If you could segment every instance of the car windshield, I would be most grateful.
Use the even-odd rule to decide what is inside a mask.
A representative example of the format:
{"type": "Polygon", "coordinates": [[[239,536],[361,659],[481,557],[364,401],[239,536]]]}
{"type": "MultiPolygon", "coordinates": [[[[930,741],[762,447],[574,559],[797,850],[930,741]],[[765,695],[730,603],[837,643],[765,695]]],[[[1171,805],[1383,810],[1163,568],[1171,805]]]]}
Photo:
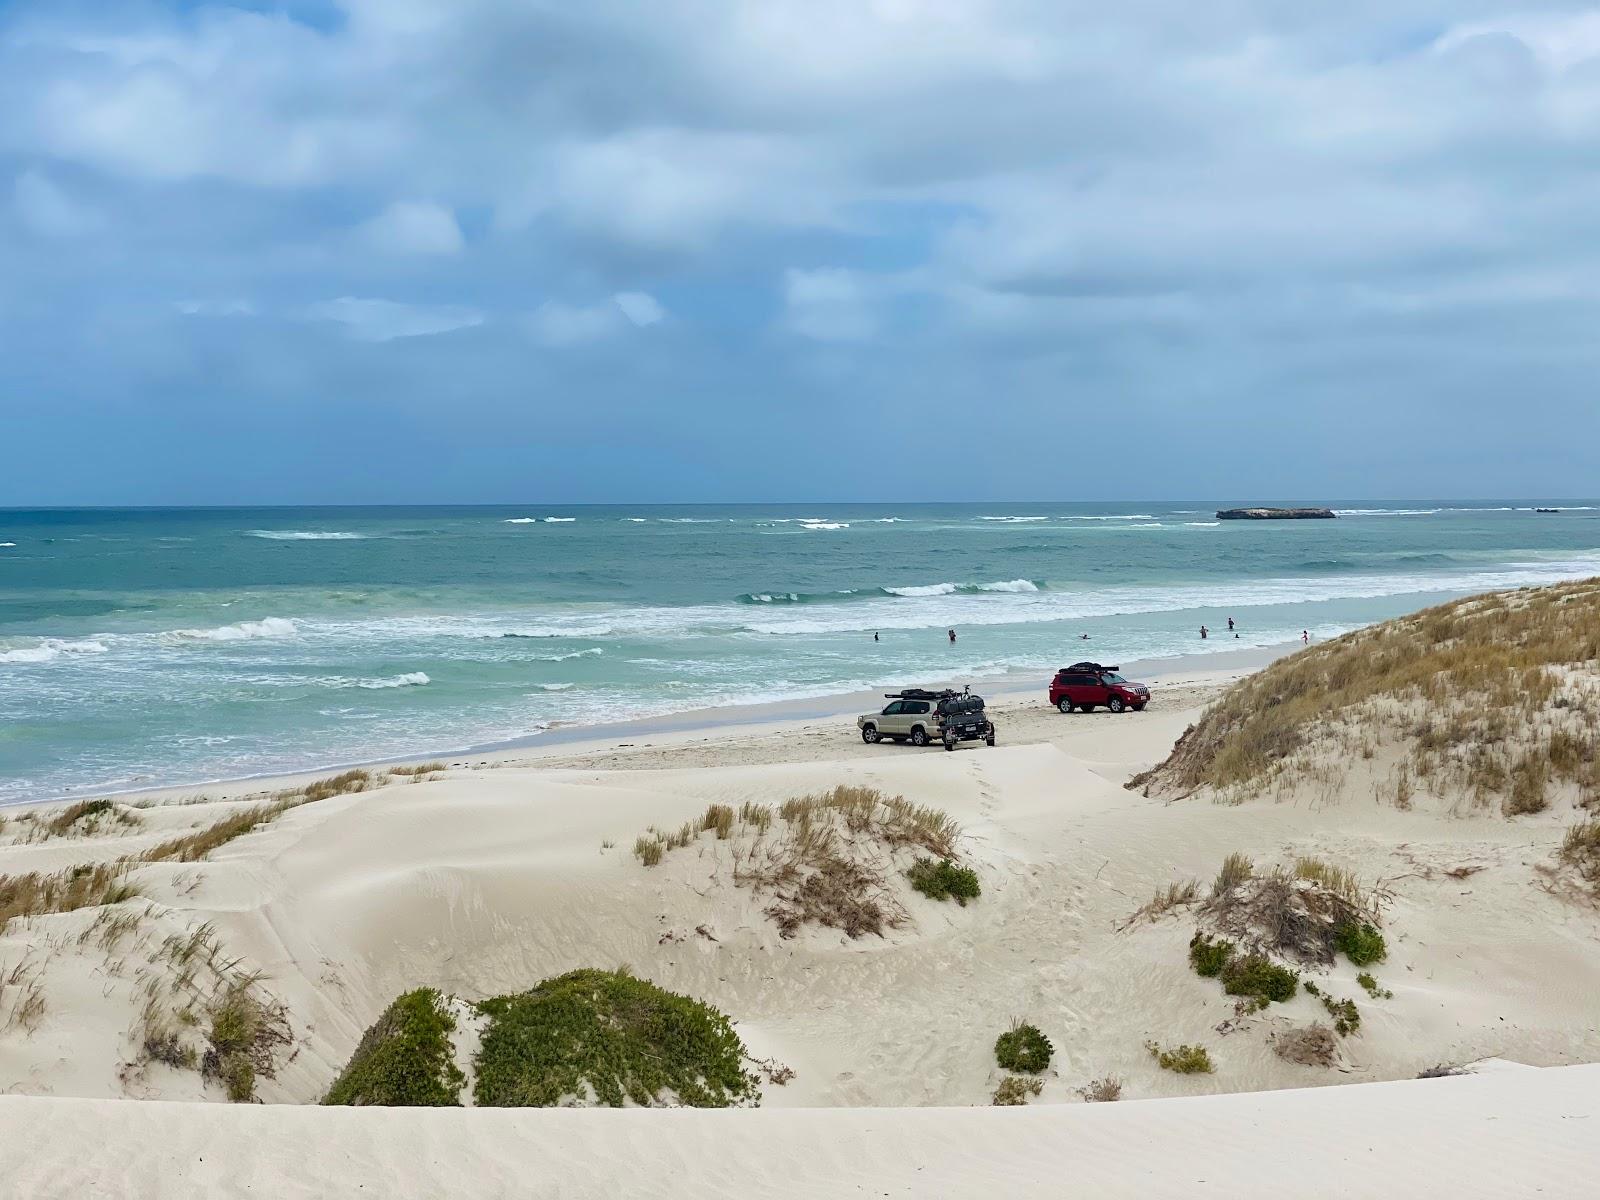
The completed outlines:
{"type": "Polygon", "coordinates": [[[1124,678],[1115,673],[1107,672],[1102,677],[1103,682],[1110,684],[1123,684],[1127,682],[1124,678]]]}

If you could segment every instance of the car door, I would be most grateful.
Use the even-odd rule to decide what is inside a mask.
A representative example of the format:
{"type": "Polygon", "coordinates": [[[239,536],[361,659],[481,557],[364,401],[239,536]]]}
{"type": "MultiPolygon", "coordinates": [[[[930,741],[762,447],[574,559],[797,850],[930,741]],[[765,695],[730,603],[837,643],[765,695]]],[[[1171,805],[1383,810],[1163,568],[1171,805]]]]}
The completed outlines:
{"type": "Polygon", "coordinates": [[[904,730],[908,736],[916,726],[921,725],[932,737],[934,730],[934,722],[930,716],[931,706],[928,702],[920,701],[906,701],[905,705],[904,730]]]}
{"type": "Polygon", "coordinates": [[[909,732],[909,723],[904,716],[905,701],[895,700],[888,704],[881,712],[878,724],[880,734],[899,737],[906,736],[909,732]]]}

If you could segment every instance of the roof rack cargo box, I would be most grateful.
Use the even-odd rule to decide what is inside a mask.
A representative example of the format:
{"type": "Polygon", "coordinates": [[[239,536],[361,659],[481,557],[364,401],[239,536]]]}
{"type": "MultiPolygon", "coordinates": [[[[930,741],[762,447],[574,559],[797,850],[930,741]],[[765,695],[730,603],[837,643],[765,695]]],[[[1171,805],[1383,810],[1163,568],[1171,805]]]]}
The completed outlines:
{"type": "Polygon", "coordinates": [[[1062,668],[1060,672],[1073,673],[1087,673],[1114,672],[1120,669],[1114,665],[1106,665],[1085,661],[1062,668]]]}

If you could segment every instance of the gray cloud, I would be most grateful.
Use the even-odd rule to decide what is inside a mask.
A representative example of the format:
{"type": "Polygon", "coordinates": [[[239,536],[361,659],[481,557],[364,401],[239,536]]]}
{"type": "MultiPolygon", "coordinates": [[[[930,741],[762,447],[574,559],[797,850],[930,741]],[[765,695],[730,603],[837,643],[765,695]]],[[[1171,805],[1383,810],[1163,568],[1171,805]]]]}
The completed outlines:
{"type": "Polygon", "coordinates": [[[928,446],[841,450],[817,429],[793,425],[796,404],[845,421],[912,398],[985,396],[989,418],[1036,434],[974,486],[1011,490],[1031,463],[1043,491],[1061,439],[1100,436],[1143,455],[1177,494],[1305,450],[1283,418],[1286,395],[1347,409],[1353,419],[1318,431],[1313,471],[1330,486],[1374,487],[1361,413],[1438,431],[1440,467],[1407,487],[1446,487],[1470,463],[1469,490],[1525,491],[1573,461],[1529,437],[1509,463],[1493,421],[1508,396],[1538,396],[1535,424],[1600,436],[1590,392],[1600,246],[1600,21],[1589,4],[1472,0],[1361,0],[1331,8],[1236,0],[1203,9],[1157,0],[1114,6],[1022,0],[527,3],[523,0],[347,0],[314,19],[218,6],[63,6],[34,0],[0,19],[0,222],[1,402],[82,423],[138,387],[148,408],[319,390],[330,420],[364,416],[361,388],[382,388],[392,406],[469,393],[484,415],[583,400],[562,418],[568,436],[596,446],[641,415],[641,392],[667,400],[677,419],[659,430],[661,494],[745,495],[774,476],[704,468],[769,446],[799,474],[849,492],[855,470],[919,483],[928,446]],[[1067,423],[1063,396],[1096,402],[1067,423]],[[1227,427],[1194,417],[1225,405],[1227,427]]]}

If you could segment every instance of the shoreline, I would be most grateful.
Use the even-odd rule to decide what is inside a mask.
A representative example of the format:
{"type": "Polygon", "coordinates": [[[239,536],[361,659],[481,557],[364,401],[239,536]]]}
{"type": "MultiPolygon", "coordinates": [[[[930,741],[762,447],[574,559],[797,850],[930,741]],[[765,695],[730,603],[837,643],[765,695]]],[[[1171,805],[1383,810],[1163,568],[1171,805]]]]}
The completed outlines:
{"type": "MultiPolygon", "coordinates": [[[[217,798],[233,797],[298,785],[333,772],[412,765],[440,760],[455,768],[538,766],[543,758],[599,756],[620,749],[639,749],[632,741],[619,744],[616,739],[655,739],[643,745],[656,747],[710,740],[732,740],[740,733],[758,737],[810,730],[816,723],[846,719],[881,704],[881,689],[877,688],[786,701],[701,708],[635,720],[560,727],[522,738],[373,759],[335,761],[301,769],[136,787],[88,788],[4,805],[0,811],[22,811],[32,807],[93,798],[156,799],[193,796],[197,792],[217,793],[217,798]]],[[[1231,682],[1301,648],[1297,641],[1270,645],[1128,661],[1118,665],[1124,671],[1159,686],[1231,682]]],[[[971,686],[988,697],[1006,702],[1046,690],[1050,672],[1035,674],[1016,671],[1001,675],[956,680],[936,678],[929,686],[971,686]]]]}

